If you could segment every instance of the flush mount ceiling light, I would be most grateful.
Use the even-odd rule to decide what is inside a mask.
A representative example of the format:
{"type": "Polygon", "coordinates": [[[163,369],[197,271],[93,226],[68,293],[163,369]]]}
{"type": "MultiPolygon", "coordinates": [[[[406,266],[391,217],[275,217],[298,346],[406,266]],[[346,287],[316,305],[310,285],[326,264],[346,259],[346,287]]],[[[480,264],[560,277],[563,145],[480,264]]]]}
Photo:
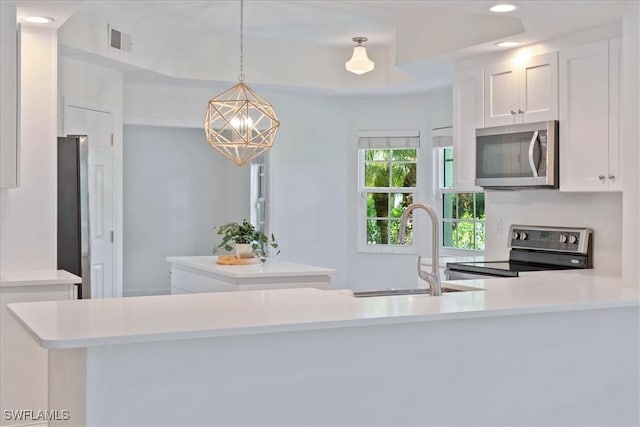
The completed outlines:
{"type": "Polygon", "coordinates": [[[242,166],[272,147],[280,123],[272,105],[244,83],[243,64],[244,57],[243,44],[243,0],[240,0],[240,73],[238,77],[239,83],[209,100],[204,123],[205,133],[209,144],[237,165],[242,166]]]}
{"type": "Polygon", "coordinates": [[[509,48],[510,47],[515,47],[520,45],[520,43],[519,42],[511,41],[505,41],[497,43],[496,42],[496,46],[509,48]]]}
{"type": "Polygon", "coordinates": [[[490,9],[491,12],[502,13],[506,12],[510,12],[518,8],[514,5],[510,4],[498,4],[493,6],[490,9]]]}
{"type": "Polygon", "coordinates": [[[31,16],[26,18],[25,17],[25,21],[30,23],[41,24],[51,23],[55,21],[53,18],[41,16],[31,16]]]}
{"type": "Polygon", "coordinates": [[[346,70],[356,74],[363,74],[373,70],[375,65],[375,63],[368,58],[366,48],[361,44],[369,40],[365,37],[354,37],[352,40],[358,44],[354,48],[353,55],[349,61],[345,62],[345,66],[346,70]]]}

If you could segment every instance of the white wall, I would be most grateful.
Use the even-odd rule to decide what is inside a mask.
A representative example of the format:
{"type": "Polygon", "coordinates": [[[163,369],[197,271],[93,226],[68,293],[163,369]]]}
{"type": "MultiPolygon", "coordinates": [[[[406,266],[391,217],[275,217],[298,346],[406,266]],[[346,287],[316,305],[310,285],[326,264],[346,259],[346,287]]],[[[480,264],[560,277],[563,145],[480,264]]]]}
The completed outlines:
{"type": "MultiPolygon", "coordinates": [[[[280,244],[281,252],[277,259],[335,268],[338,272],[332,281],[335,287],[346,287],[347,267],[346,244],[348,211],[346,206],[348,197],[346,181],[347,167],[346,111],[340,99],[324,96],[297,94],[264,90],[249,83],[252,87],[273,104],[281,122],[281,126],[274,146],[270,151],[271,189],[269,210],[271,221],[271,228],[280,244]]],[[[202,129],[205,108],[209,99],[230,86],[213,84],[208,89],[136,84],[127,84],[125,88],[124,119],[127,124],[161,125],[187,127],[202,129]]],[[[220,185],[231,185],[232,179],[228,178],[220,185]]],[[[207,147],[203,137],[202,144],[207,147]]]]}
{"type": "Polygon", "coordinates": [[[486,191],[486,243],[485,258],[493,260],[509,259],[507,246],[509,224],[591,227],[594,231],[594,268],[620,273],[621,269],[622,213],[622,193],[566,193],[548,190],[526,190],[522,191],[486,191]]]}
{"type": "Polygon", "coordinates": [[[138,126],[124,126],[124,296],[169,293],[170,289],[169,266],[165,259],[169,256],[211,255],[214,243],[220,241],[213,228],[226,222],[249,218],[249,169],[239,168],[214,152],[204,141],[204,135],[202,129],[196,129],[138,126]]]}
{"type": "Polygon", "coordinates": [[[122,133],[123,87],[124,77],[122,71],[88,62],[92,58],[60,56],[58,73],[58,135],[64,135],[64,106],[70,104],[110,112],[113,120],[114,148],[113,192],[114,196],[114,224],[115,228],[114,257],[115,269],[113,273],[114,281],[114,289],[121,289],[122,278],[123,222],[121,197],[122,199],[122,133]]]}
{"type": "Polygon", "coordinates": [[[281,126],[276,144],[271,153],[271,196],[272,204],[269,210],[272,226],[282,248],[282,257],[292,261],[334,268],[339,272],[331,281],[336,288],[350,286],[347,280],[349,261],[345,245],[349,212],[347,208],[348,193],[346,182],[349,165],[347,161],[346,114],[345,106],[336,98],[317,96],[274,94],[267,98],[275,104],[281,121],[281,126]]]}
{"type": "Polygon", "coordinates": [[[22,34],[21,98],[20,112],[21,116],[20,185],[17,189],[0,189],[0,271],[56,269],[56,157],[57,51],[57,34],[55,30],[23,27],[22,34]]]}
{"type": "MultiPolygon", "coordinates": [[[[421,147],[418,158],[418,185],[420,189],[416,196],[416,201],[434,203],[433,184],[431,129],[452,124],[452,97],[451,86],[422,94],[399,96],[373,96],[354,98],[341,98],[347,115],[349,125],[347,141],[347,195],[348,203],[345,215],[348,219],[347,248],[348,264],[348,284],[350,288],[359,289],[392,288],[413,288],[418,283],[416,265],[416,255],[390,255],[363,253],[357,253],[358,172],[357,145],[357,132],[363,130],[419,129],[421,134],[421,147]]],[[[421,255],[430,256],[431,229],[425,212],[417,211],[415,234],[421,255]]]]}

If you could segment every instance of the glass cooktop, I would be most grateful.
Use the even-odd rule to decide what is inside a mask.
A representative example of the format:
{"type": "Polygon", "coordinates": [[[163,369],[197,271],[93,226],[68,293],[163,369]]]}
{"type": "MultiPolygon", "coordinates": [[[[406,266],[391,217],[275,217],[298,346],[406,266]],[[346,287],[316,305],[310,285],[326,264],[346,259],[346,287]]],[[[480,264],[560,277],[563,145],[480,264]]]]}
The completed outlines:
{"type": "Polygon", "coordinates": [[[452,270],[502,276],[509,277],[517,277],[519,272],[532,271],[559,270],[573,268],[566,266],[550,265],[546,264],[524,263],[509,261],[480,261],[476,262],[447,263],[447,268],[452,270]]]}

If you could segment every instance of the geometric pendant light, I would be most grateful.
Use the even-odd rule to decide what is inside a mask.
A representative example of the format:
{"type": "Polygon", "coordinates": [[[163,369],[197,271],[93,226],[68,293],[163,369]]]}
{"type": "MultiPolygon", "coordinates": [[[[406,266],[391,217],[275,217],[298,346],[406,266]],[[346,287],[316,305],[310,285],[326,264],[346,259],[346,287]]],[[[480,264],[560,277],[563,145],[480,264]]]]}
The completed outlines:
{"type": "Polygon", "coordinates": [[[204,125],[206,137],[209,144],[239,166],[242,166],[272,147],[280,124],[278,118],[272,105],[244,83],[243,64],[243,0],[240,0],[240,73],[238,77],[239,83],[209,100],[205,116],[204,125]]]}
{"type": "Polygon", "coordinates": [[[370,71],[374,70],[375,63],[368,58],[366,51],[366,48],[361,44],[369,40],[365,37],[354,37],[352,40],[358,44],[354,48],[353,54],[351,59],[345,63],[345,69],[356,74],[363,74],[370,71]]]}

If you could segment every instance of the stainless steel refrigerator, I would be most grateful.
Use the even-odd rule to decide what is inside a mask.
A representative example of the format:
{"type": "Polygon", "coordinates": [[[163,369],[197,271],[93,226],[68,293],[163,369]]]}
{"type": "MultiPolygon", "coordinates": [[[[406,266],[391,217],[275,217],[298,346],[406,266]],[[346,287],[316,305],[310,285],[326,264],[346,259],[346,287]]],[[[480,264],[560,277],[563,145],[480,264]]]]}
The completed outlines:
{"type": "Polygon", "coordinates": [[[91,262],[90,239],[89,193],[88,176],[88,137],[84,135],[69,135],[65,137],[58,137],[57,144],[57,267],[82,277],[82,282],[78,289],[78,298],[91,298],[91,262]]]}

